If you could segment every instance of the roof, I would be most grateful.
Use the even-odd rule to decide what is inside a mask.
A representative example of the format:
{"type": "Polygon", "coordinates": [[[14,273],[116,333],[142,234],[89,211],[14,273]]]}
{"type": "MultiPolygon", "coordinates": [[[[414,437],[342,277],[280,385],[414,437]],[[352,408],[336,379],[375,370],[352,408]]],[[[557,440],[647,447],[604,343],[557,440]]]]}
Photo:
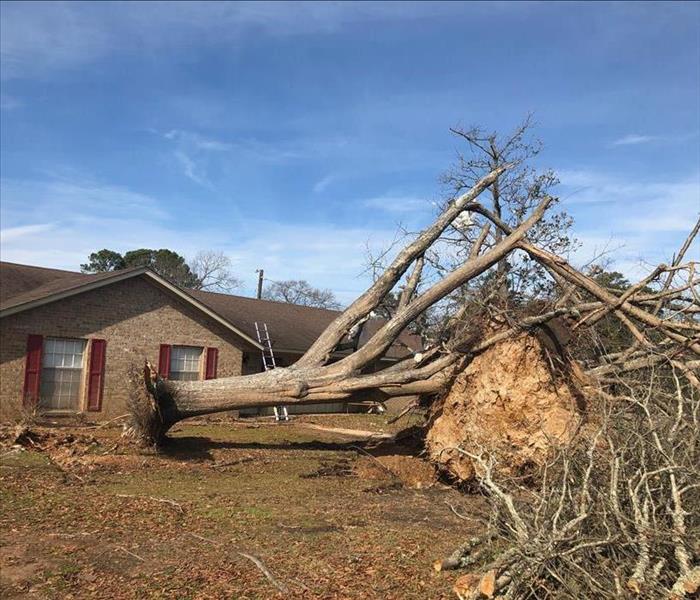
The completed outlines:
{"type": "Polygon", "coordinates": [[[339,315],[339,311],[329,310],[267,300],[196,290],[186,290],[190,295],[204,303],[219,314],[231,322],[251,337],[256,338],[255,322],[266,323],[277,351],[296,351],[308,349],[311,345],[334,319],[339,315]]]}
{"type": "MultiPolygon", "coordinates": [[[[96,274],[89,274],[4,262],[0,262],[0,316],[5,316],[133,277],[142,276],[173,293],[219,322],[259,349],[254,322],[266,323],[276,351],[283,352],[301,353],[307,350],[332,321],[339,315],[338,311],[198,290],[185,290],[176,286],[144,267],[139,267],[96,274]]],[[[416,336],[403,335],[402,340],[405,345],[417,348],[421,345],[416,336]]],[[[406,355],[405,347],[397,345],[387,355],[395,357],[406,355]]],[[[381,324],[377,319],[367,323],[363,339],[369,331],[375,331],[381,324]]]]}
{"type": "Polygon", "coordinates": [[[4,305],[12,299],[37,288],[56,280],[72,277],[76,279],[83,279],[90,276],[63,270],[44,268],[5,262],[0,262],[0,305],[4,305]]]}
{"type": "Polygon", "coordinates": [[[136,267],[117,271],[94,274],[87,274],[4,262],[0,262],[0,311],[4,311],[24,304],[50,297],[56,294],[76,289],[88,284],[119,277],[119,280],[137,271],[143,272],[144,268],[136,267]]]}

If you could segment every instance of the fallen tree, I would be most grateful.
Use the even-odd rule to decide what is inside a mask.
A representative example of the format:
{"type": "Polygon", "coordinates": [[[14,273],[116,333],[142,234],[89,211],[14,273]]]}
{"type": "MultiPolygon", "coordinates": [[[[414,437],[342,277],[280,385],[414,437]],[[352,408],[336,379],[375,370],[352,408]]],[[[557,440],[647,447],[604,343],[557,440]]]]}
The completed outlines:
{"type": "Polygon", "coordinates": [[[686,259],[700,231],[699,219],[669,265],[661,264],[639,281],[621,286],[610,285],[595,269],[576,269],[562,256],[569,244],[557,233],[565,217],[548,218],[556,201],[545,189],[552,176],[528,178],[519,167],[529,153],[520,130],[503,146],[472,131],[463,134],[486,153],[486,161],[465,162],[470,179],[456,178],[461,194],[446,203],[433,223],[410,240],[378,274],[373,284],[333,321],[295,365],[253,375],[194,382],[165,381],[148,362],[138,380],[130,432],[146,443],[159,444],[174,424],[187,418],[240,408],[344,401],[371,390],[386,397],[415,395],[430,407],[426,436],[426,453],[448,477],[477,487],[490,497],[494,511],[483,537],[472,539],[436,565],[441,569],[468,568],[472,571],[458,580],[455,590],[461,598],[614,598],[628,593],[647,598],[692,596],[699,589],[700,480],[700,295],[696,261],[686,259]],[[372,367],[418,319],[426,344],[392,366],[376,372],[372,367]],[[385,319],[368,340],[351,354],[337,356],[379,307],[385,319]],[[446,262],[437,255],[449,243],[457,248],[446,262]],[[424,318],[438,307],[442,316],[437,324],[424,318]],[[509,160],[508,147],[521,155],[509,160]]]}
{"type": "Polygon", "coordinates": [[[356,393],[376,390],[387,396],[415,394],[429,396],[445,391],[456,376],[474,356],[519,332],[537,329],[553,319],[566,318],[573,329],[591,327],[606,315],[613,315],[633,334],[634,346],[615,356],[609,356],[591,372],[598,375],[618,369],[631,369],[670,359],[695,386],[699,385],[695,371],[700,350],[695,264],[680,262],[698,231],[697,225],[671,266],[661,265],[648,277],[621,294],[605,289],[560,257],[530,243],[528,234],[541,220],[554,199],[546,194],[530,213],[513,228],[476,200],[482,192],[495,184],[512,165],[504,164],[490,171],[461,196],[448,203],[436,220],[401,250],[372,286],[333,321],[295,365],[258,374],[194,382],[165,381],[150,364],[145,365],[145,383],[150,402],[138,410],[133,429],[142,440],[157,444],[175,422],[191,417],[251,407],[331,402],[350,399],[356,393]],[[539,314],[520,317],[502,307],[498,316],[499,330],[484,326],[476,337],[472,327],[463,328],[459,315],[454,315],[447,337],[434,341],[434,345],[378,372],[363,372],[387,351],[412,322],[460,288],[483,275],[515,252],[524,252],[549,272],[561,291],[539,314]],[[483,217],[483,225],[464,262],[419,291],[424,257],[459,216],[466,213],[483,217]],[[359,350],[337,361],[334,350],[352,335],[406,275],[407,280],[397,309],[359,350]],[[688,275],[684,286],[673,287],[672,281],[681,271],[688,275]],[[664,286],[650,293],[649,284],[666,275],[664,286]],[[489,235],[492,228],[501,233],[489,235]]]}

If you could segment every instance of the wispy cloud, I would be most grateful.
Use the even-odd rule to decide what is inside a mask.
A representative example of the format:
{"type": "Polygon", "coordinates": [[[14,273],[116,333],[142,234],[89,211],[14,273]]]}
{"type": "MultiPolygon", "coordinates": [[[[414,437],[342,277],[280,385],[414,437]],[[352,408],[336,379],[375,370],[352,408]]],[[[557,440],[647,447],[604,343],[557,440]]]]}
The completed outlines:
{"type": "Polygon", "coordinates": [[[595,171],[572,171],[562,170],[559,174],[562,182],[560,195],[564,206],[576,218],[575,235],[583,244],[576,254],[578,262],[587,262],[600,252],[607,252],[617,268],[632,278],[644,273],[648,264],[668,261],[700,215],[700,174],[694,174],[677,180],[659,181],[628,180],[622,177],[595,171]]]}
{"type": "MultiPolygon", "coordinates": [[[[173,129],[162,134],[163,138],[174,144],[175,148],[171,154],[180,166],[185,177],[198,184],[208,189],[215,189],[208,175],[209,159],[209,153],[229,153],[233,148],[232,144],[203,136],[198,133],[179,129],[173,129]]],[[[155,130],[153,133],[159,134],[155,130]]]]}
{"type": "Polygon", "coordinates": [[[188,131],[173,129],[163,134],[163,137],[169,140],[179,141],[191,146],[199,150],[207,151],[222,152],[230,151],[233,147],[232,144],[218,140],[205,137],[196,133],[188,131]]]}
{"type": "Polygon", "coordinates": [[[86,64],[102,57],[117,41],[100,15],[90,10],[84,10],[84,6],[58,2],[47,5],[27,3],[17,3],[5,2],[2,9],[3,17],[0,21],[0,59],[2,63],[2,78],[7,79],[42,74],[86,64]]]}
{"type": "Polygon", "coordinates": [[[610,145],[616,146],[635,145],[648,143],[659,139],[659,137],[655,136],[635,134],[629,134],[624,136],[613,141],[610,145]]]}
{"type": "Polygon", "coordinates": [[[4,260],[64,268],[77,268],[89,253],[105,246],[121,250],[139,247],[182,242],[174,232],[165,234],[174,224],[157,199],[121,186],[102,183],[88,178],[71,175],[61,175],[39,180],[4,179],[0,181],[0,193],[2,200],[0,207],[0,219],[4,227],[1,237],[1,253],[4,260]]]}
{"type": "Polygon", "coordinates": [[[316,182],[313,187],[313,193],[323,193],[337,178],[337,176],[333,174],[329,174],[316,182]]]}
{"type": "Polygon", "coordinates": [[[269,280],[305,279],[316,286],[332,289],[341,301],[348,302],[352,300],[371,283],[369,274],[366,270],[366,257],[368,246],[377,254],[390,246],[395,236],[394,229],[349,227],[328,223],[321,223],[310,225],[264,222],[246,222],[246,231],[256,231],[255,235],[241,235],[241,240],[227,248],[229,256],[238,268],[237,274],[243,278],[249,293],[253,293],[255,284],[254,269],[263,267],[269,280]]]}
{"type": "Polygon", "coordinates": [[[169,213],[161,208],[160,202],[151,196],[137,192],[123,186],[102,183],[89,178],[72,174],[55,174],[42,180],[0,179],[1,206],[4,224],[12,226],[17,221],[25,220],[42,223],[47,221],[55,222],[67,218],[82,216],[97,217],[117,217],[127,215],[138,215],[144,219],[168,219],[169,213]]]}
{"type": "MultiPolygon", "coordinates": [[[[630,215],[649,215],[657,224],[650,221],[648,226],[658,230],[668,230],[672,223],[687,222],[700,210],[700,174],[695,174],[675,180],[661,181],[657,180],[629,179],[601,172],[586,170],[559,170],[558,174],[561,181],[560,196],[568,206],[606,204],[606,210],[619,211],[620,222],[625,223],[634,217],[630,215]],[[658,217],[663,206],[663,213],[677,216],[677,218],[665,220],[658,217]]],[[[602,210],[591,206],[591,210],[602,210]]]]}
{"type": "Polygon", "coordinates": [[[630,146],[654,143],[659,144],[671,144],[684,142],[698,138],[698,131],[691,130],[683,133],[659,135],[628,134],[615,140],[610,143],[611,147],[622,146],[630,146]]]}
{"type": "Polygon", "coordinates": [[[183,150],[175,150],[173,155],[177,161],[182,167],[184,175],[194,182],[202,186],[210,189],[213,187],[202,167],[190,156],[183,150]]]}
{"type": "Polygon", "coordinates": [[[207,226],[186,225],[188,235],[183,235],[182,222],[171,218],[162,207],[168,204],[167,199],[158,199],[120,186],[65,179],[40,181],[2,180],[2,222],[6,227],[0,234],[2,260],[76,270],[91,252],[106,247],[121,251],[142,247],[170,248],[186,256],[194,256],[199,250],[214,249],[225,252],[232,260],[236,273],[246,284],[246,292],[252,294],[255,286],[255,269],[263,267],[269,279],[306,279],[316,286],[332,289],[342,301],[350,301],[370,283],[364,265],[367,244],[377,251],[388,247],[395,234],[392,229],[355,227],[329,223],[303,224],[245,220],[224,224],[214,223],[207,226]]]}
{"type": "Polygon", "coordinates": [[[222,2],[126,3],[55,2],[51,3],[4,2],[0,43],[4,78],[46,77],[56,72],[93,63],[112,53],[172,48],[176,43],[238,43],[251,34],[280,37],[309,34],[329,34],[357,23],[416,20],[427,15],[433,18],[467,10],[472,14],[488,12],[482,8],[465,9],[452,3],[402,3],[344,3],[301,2],[287,3],[253,1],[229,3],[222,2]]]}
{"type": "MultiPolygon", "coordinates": [[[[155,130],[148,130],[175,146],[172,154],[185,176],[201,186],[213,190],[215,186],[209,175],[210,168],[219,165],[240,164],[241,160],[277,165],[297,162],[320,157],[326,157],[345,146],[347,142],[343,137],[303,138],[285,140],[263,141],[253,138],[237,138],[224,141],[206,136],[196,132],[179,129],[173,129],[163,133],[155,130]]],[[[314,192],[320,193],[336,179],[331,174],[314,185],[314,192]]]]}
{"type": "Polygon", "coordinates": [[[432,203],[423,198],[413,196],[395,195],[388,194],[363,200],[362,205],[367,208],[376,209],[391,213],[409,213],[423,211],[429,211],[432,207],[432,203]]]}
{"type": "Polygon", "coordinates": [[[42,224],[37,224],[22,226],[12,227],[4,229],[0,229],[0,243],[8,243],[20,240],[27,237],[45,233],[55,228],[57,224],[55,223],[46,223],[42,224]]]}

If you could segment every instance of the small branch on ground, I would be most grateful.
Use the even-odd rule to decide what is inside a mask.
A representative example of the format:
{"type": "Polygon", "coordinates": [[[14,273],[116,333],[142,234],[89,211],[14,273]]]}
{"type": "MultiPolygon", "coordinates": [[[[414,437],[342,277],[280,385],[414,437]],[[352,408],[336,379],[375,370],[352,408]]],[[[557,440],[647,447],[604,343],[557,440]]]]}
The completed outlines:
{"type": "Polygon", "coordinates": [[[165,498],[161,498],[152,496],[141,495],[125,494],[116,494],[116,497],[125,498],[148,499],[156,502],[168,504],[181,513],[185,513],[183,507],[177,502],[173,500],[165,498]]]}

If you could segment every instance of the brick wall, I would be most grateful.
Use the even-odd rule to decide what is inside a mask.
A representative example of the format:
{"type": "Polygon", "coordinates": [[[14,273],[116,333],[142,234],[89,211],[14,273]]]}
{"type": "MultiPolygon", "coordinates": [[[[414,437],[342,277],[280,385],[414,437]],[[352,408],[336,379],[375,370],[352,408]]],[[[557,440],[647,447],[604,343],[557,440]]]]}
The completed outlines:
{"type": "MultiPolygon", "coordinates": [[[[112,418],[125,413],[128,394],[127,374],[131,365],[142,365],[145,357],[157,366],[160,343],[218,348],[219,354],[217,377],[240,375],[243,367],[243,352],[249,355],[246,365],[258,359],[257,352],[234,334],[181,300],[143,279],[133,278],[4,318],[0,322],[0,420],[16,419],[22,412],[21,398],[24,379],[26,345],[28,334],[89,339],[98,338],[107,340],[104,392],[101,412],[87,412],[89,419],[102,420],[112,418]]],[[[86,394],[84,389],[80,400],[84,410],[86,405],[86,394]]]]}

